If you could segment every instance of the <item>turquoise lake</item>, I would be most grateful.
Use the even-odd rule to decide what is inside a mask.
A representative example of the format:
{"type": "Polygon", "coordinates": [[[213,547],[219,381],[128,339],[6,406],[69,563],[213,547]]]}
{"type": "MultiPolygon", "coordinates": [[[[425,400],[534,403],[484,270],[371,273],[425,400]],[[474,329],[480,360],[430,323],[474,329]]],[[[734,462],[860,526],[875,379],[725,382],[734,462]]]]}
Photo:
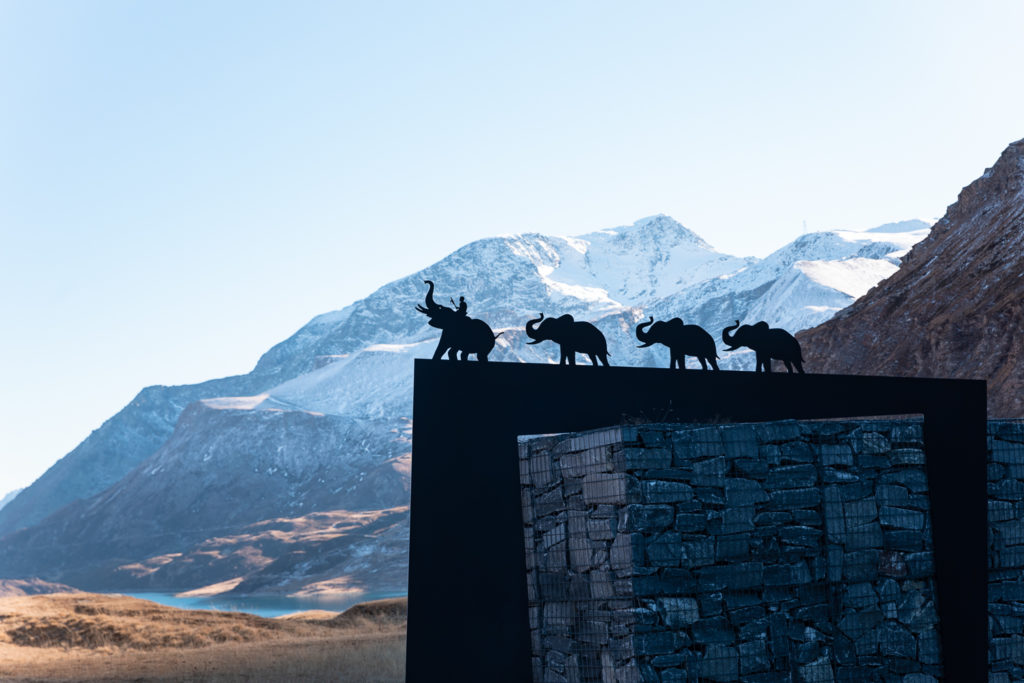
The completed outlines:
{"type": "Polygon", "coordinates": [[[295,598],[283,596],[222,596],[200,597],[178,597],[171,593],[147,592],[123,592],[122,594],[177,608],[245,612],[265,617],[274,617],[301,611],[318,609],[323,610],[342,611],[355,604],[371,600],[404,596],[404,593],[365,594],[358,597],[345,598],[341,597],[319,598],[295,598]]]}

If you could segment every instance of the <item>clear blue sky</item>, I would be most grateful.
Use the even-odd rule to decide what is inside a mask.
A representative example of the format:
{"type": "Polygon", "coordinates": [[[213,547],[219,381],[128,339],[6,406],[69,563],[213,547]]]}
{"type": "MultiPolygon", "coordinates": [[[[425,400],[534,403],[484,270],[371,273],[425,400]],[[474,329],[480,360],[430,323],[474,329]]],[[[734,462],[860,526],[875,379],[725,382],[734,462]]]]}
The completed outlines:
{"type": "Polygon", "coordinates": [[[2,394],[0,401],[0,492],[29,483],[147,385],[186,383],[250,370],[261,353],[318,313],[339,308],[479,237],[524,230],[571,235],[667,212],[726,253],[763,255],[809,228],[868,227],[903,218],[935,218],[1009,143],[1023,136],[1024,3],[884,2],[638,2],[140,2],[0,0],[0,250],[2,394]]]}

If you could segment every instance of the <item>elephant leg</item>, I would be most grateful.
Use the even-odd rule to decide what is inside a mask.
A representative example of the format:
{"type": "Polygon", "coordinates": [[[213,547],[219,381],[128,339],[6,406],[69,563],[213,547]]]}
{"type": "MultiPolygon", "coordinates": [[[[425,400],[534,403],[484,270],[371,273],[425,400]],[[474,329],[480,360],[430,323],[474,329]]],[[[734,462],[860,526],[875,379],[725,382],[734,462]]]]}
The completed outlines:
{"type": "Polygon", "coordinates": [[[798,360],[793,361],[793,362],[795,366],[798,373],[800,374],[804,374],[804,371],[802,367],[802,361],[798,360]]]}
{"type": "Polygon", "coordinates": [[[707,365],[706,361],[704,357],[699,356],[697,357],[700,363],[701,367],[701,369],[706,371],[707,369],[707,365]]]}
{"type": "Polygon", "coordinates": [[[788,360],[783,360],[783,361],[788,373],[791,374],[793,373],[792,363],[788,360]]]}
{"type": "Polygon", "coordinates": [[[453,347],[448,350],[447,358],[452,361],[457,360],[457,356],[458,350],[453,347]]]}
{"type": "Polygon", "coordinates": [[[464,349],[461,352],[461,356],[460,360],[463,361],[468,361],[469,351],[464,349]]]}
{"type": "Polygon", "coordinates": [[[601,354],[598,356],[599,360],[603,363],[604,366],[609,366],[609,363],[607,359],[607,354],[605,353],[606,354],[601,354]]]}
{"type": "Polygon", "coordinates": [[[565,365],[569,364],[568,360],[568,356],[564,350],[562,350],[561,353],[559,364],[561,365],[565,365]]]}
{"type": "Polygon", "coordinates": [[[488,353],[477,353],[477,360],[480,362],[488,362],[488,353]]]}
{"type": "Polygon", "coordinates": [[[447,349],[444,345],[439,344],[435,350],[432,360],[437,360],[441,359],[444,353],[447,349]]]}
{"type": "Polygon", "coordinates": [[[569,365],[574,366],[576,365],[576,353],[577,352],[573,351],[567,355],[569,365]]]}
{"type": "Polygon", "coordinates": [[[598,360],[594,353],[589,353],[587,354],[590,360],[592,365],[597,366],[598,364],[598,360]]]}
{"type": "Polygon", "coordinates": [[[718,371],[719,367],[716,361],[713,357],[709,357],[708,360],[711,366],[714,371],[718,371]]]}

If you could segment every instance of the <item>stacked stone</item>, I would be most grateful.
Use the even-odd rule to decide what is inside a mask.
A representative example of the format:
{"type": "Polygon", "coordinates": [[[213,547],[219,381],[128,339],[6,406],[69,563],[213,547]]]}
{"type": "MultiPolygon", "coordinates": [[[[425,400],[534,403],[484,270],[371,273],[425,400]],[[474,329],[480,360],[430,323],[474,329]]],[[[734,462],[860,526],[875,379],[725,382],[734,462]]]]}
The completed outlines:
{"type": "Polygon", "coordinates": [[[686,428],[675,425],[628,427],[528,442],[521,449],[535,663],[535,680],[898,681],[925,683],[941,672],[933,595],[930,533],[920,423],[867,421],[760,424],[686,428]]]}
{"type": "Polygon", "coordinates": [[[570,437],[537,438],[520,444],[520,466],[528,574],[527,580],[532,642],[534,680],[555,683],[602,681],[641,681],[633,650],[634,598],[631,576],[643,558],[634,555],[633,535],[620,527],[619,520],[626,503],[637,495],[637,480],[619,468],[623,441],[635,438],[629,429],[613,428],[570,437]]]}
{"type": "Polygon", "coordinates": [[[989,422],[990,461],[988,467],[989,577],[990,683],[1002,683],[1024,680],[1024,420],[994,420],[989,422]]]}

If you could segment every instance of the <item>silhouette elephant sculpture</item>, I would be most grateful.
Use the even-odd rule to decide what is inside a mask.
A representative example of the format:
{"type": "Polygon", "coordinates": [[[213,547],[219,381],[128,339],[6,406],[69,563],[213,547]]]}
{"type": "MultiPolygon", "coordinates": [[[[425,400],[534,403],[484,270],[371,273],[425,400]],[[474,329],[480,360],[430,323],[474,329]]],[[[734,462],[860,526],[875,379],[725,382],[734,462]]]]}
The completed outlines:
{"type": "Polygon", "coordinates": [[[707,370],[709,363],[714,370],[719,370],[716,360],[718,356],[714,339],[706,330],[696,325],[686,325],[681,318],[674,318],[666,322],[662,321],[655,322],[652,316],[649,321],[638,324],[635,331],[637,339],[643,343],[637,348],[645,348],[659,342],[670,349],[670,369],[685,369],[685,356],[693,356],[698,359],[703,370],[707,370]]]}
{"type": "Polygon", "coordinates": [[[433,360],[441,359],[446,352],[449,360],[456,360],[458,351],[462,353],[460,360],[467,360],[469,354],[476,354],[478,362],[486,362],[495,345],[495,341],[500,334],[495,335],[487,323],[481,320],[468,317],[464,300],[460,297],[461,302],[458,310],[437,304],[433,297],[435,282],[424,280],[429,287],[425,299],[425,306],[416,305],[416,309],[430,318],[428,325],[442,330],[442,334],[433,356],[433,360]]]}
{"type": "Polygon", "coordinates": [[[745,345],[756,352],[756,371],[770,373],[772,359],[782,360],[788,372],[792,374],[794,365],[797,372],[803,374],[802,364],[803,360],[799,343],[794,336],[781,328],[770,328],[766,322],[761,321],[753,325],[740,325],[738,319],[735,324],[722,330],[722,340],[729,345],[729,352],[745,345]]]}
{"type": "Polygon", "coordinates": [[[605,367],[609,365],[606,339],[601,331],[589,322],[578,322],[569,314],[555,318],[545,318],[541,312],[539,318],[527,321],[526,332],[532,341],[528,344],[536,344],[546,340],[551,340],[559,344],[561,348],[560,364],[576,365],[576,353],[586,354],[594,365],[598,365],[599,360],[605,367]]]}

